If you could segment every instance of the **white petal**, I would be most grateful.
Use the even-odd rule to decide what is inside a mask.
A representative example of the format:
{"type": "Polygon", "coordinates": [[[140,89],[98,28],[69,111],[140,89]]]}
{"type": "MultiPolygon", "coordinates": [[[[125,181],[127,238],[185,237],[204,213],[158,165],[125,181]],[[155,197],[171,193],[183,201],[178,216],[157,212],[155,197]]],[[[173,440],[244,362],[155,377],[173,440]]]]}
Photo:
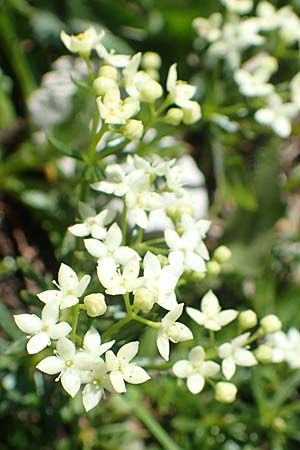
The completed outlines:
{"type": "Polygon", "coordinates": [[[91,239],[85,239],[84,242],[85,247],[89,253],[93,256],[97,258],[103,257],[107,255],[107,249],[106,245],[102,242],[98,241],[100,240],[89,238],[91,239]]]}
{"type": "Polygon", "coordinates": [[[168,321],[176,321],[181,315],[183,311],[184,304],[182,303],[180,304],[179,304],[172,310],[168,313],[166,315],[163,319],[163,320],[168,321]]]}
{"type": "Polygon", "coordinates": [[[120,348],[117,354],[117,357],[121,365],[126,364],[134,358],[138,352],[139,347],[139,343],[138,341],[134,341],[127,344],[126,344],[120,348]]]}
{"type": "Polygon", "coordinates": [[[289,137],[291,133],[292,127],[290,122],[287,118],[283,116],[278,116],[280,117],[276,117],[272,124],[273,129],[280,137],[285,138],[289,137]]]}
{"type": "Polygon", "coordinates": [[[167,78],[166,85],[168,92],[172,92],[176,85],[177,77],[177,64],[175,63],[176,64],[172,64],[169,69],[167,78]]]}
{"type": "Polygon", "coordinates": [[[83,405],[85,409],[87,412],[94,408],[101,400],[103,396],[104,392],[104,390],[97,384],[90,383],[85,386],[82,392],[82,399],[83,405]]]}
{"type": "Polygon", "coordinates": [[[186,311],[189,316],[197,323],[200,325],[204,325],[206,320],[206,318],[205,314],[194,308],[190,307],[186,307],[186,311]]]}
{"type": "Polygon", "coordinates": [[[148,251],[147,252],[143,260],[144,268],[144,276],[151,279],[155,278],[161,271],[161,266],[159,260],[156,255],[148,251]]]}
{"type": "Polygon", "coordinates": [[[232,345],[229,343],[225,343],[220,345],[218,353],[220,358],[223,359],[228,357],[231,356],[233,349],[232,345]]]}
{"type": "Polygon", "coordinates": [[[59,302],[62,295],[62,292],[57,290],[47,290],[37,294],[37,296],[43,303],[54,302],[56,301],[59,302]]]}
{"type": "Polygon", "coordinates": [[[32,335],[38,333],[42,328],[42,323],[41,319],[37,316],[33,314],[20,314],[18,315],[14,315],[14,319],[16,324],[20,330],[29,335],[32,335]]]}
{"type": "Polygon", "coordinates": [[[131,209],[130,211],[133,221],[140,227],[144,229],[146,229],[148,225],[148,218],[147,214],[143,209],[139,208],[134,208],[136,209],[131,209]]]}
{"type": "Polygon", "coordinates": [[[74,235],[78,237],[84,237],[89,235],[90,234],[90,230],[86,223],[79,223],[68,227],[68,231],[72,233],[74,235]]]}
{"type": "Polygon", "coordinates": [[[65,309],[73,306],[79,303],[79,299],[74,295],[62,295],[61,299],[60,308],[61,309],[65,309]]]}
{"type": "Polygon", "coordinates": [[[187,382],[188,389],[189,389],[191,393],[196,394],[197,394],[202,391],[205,383],[204,377],[202,375],[195,373],[188,377],[187,382]]]}
{"type": "Polygon", "coordinates": [[[87,287],[90,282],[91,278],[89,275],[84,275],[79,282],[79,283],[74,293],[79,297],[81,297],[85,291],[87,287]]]}
{"type": "Polygon", "coordinates": [[[196,346],[190,351],[189,356],[189,361],[194,364],[204,361],[205,356],[205,352],[203,348],[200,346],[196,346]]]}
{"type": "Polygon", "coordinates": [[[194,271],[201,272],[205,272],[206,270],[206,266],[204,261],[202,257],[197,254],[193,252],[187,252],[186,257],[186,263],[187,267],[194,271]]]}
{"type": "Polygon", "coordinates": [[[116,249],[121,245],[122,241],[122,232],[120,228],[117,223],[114,223],[109,229],[106,236],[105,243],[110,250],[112,251],[116,249]]]}
{"type": "Polygon", "coordinates": [[[116,340],[111,340],[113,341],[110,341],[99,346],[99,356],[103,355],[105,353],[114,345],[115,341],[116,340]]]}
{"type": "Polygon", "coordinates": [[[219,372],[220,368],[220,366],[216,363],[212,361],[205,361],[202,366],[201,369],[201,373],[202,373],[204,377],[213,377],[219,372]]]}
{"type": "Polygon", "coordinates": [[[92,237],[100,240],[105,239],[107,232],[105,228],[97,224],[92,224],[91,227],[90,232],[92,237]]]}
{"type": "Polygon", "coordinates": [[[67,290],[72,290],[76,288],[78,284],[78,279],[76,274],[72,268],[67,265],[63,263],[62,263],[59,270],[58,275],[58,282],[60,286],[64,291],[67,290]]]}
{"type": "Polygon", "coordinates": [[[218,320],[221,326],[225,326],[236,318],[239,312],[232,309],[227,309],[229,310],[225,310],[219,313],[218,318],[218,320]]]}
{"type": "Polygon", "coordinates": [[[121,393],[126,392],[126,388],[123,377],[122,373],[119,371],[114,371],[110,373],[110,379],[113,386],[113,387],[117,393],[121,393]]]}
{"type": "Polygon", "coordinates": [[[247,342],[249,338],[250,334],[250,332],[247,332],[235,338],[231,341],[232,346],[235,348],[243,347],[247,342]]]}
{"type": "Polygon", "coordinates": [[[118,369],[119,365],[118,359],[117,358],[113,352],[113,351],[110,350],[106,352],[105,356],[105,360],[107,367],[108,371],[115,371],[118,369]]]}
{"type": "Polygon", "coordinates": [[[163,334],[159,335],[158,333],[157,343],[157,347],[160,354],[167,362],[169,359],[170,346],[168,338],[163,334]]]}
{"type": "Polygon", "coordinates": [[[130,281],[134,280],[138,277],[140,269],[140,264],[138,259],[134,258],[130,259],[126,265],[125,265],[122,276],[126,281],[130,281]]]}
{"type": "Polygon", "coordinates": [[[29,354],[35,354],[47,347],[50,342],[50,339],[47,333],[43,332],[39,332],[39,333],[35,335],[30,338],[27,344],[27,350],[29,354]]]}
{"type": "Polygon", "coordinates": [[[49,328],[48,333],[50,338],[55,340],[60,338],[65,337],[71,332],[72,328],[67,322],[60,322],[60,323],[53,325],[49,328]]]}
{"type": "Polygon", "coordinates": [[[141,259],[137,252],[133,249],[129,247],[125,246],[120,246],[114,253],[114,257],[117,263],[118,263],[122,266],[126,265],[128,261],[132,258],[135,258],[139,260],[141,259]]]}
{"type": "Polygon", "coordinates": [[[235,373],[236,369],[236,366],[233,358],[231,357],[227,357],[229,358],[225,358],[222,363],[222,371],[226,379],[229,380],[232,378],[235,373]]]}
{"type": "Polygon", "coordinates": [[[218,299],[214,293],[211,290],[207,292],[207,293],[203,298],[201,302],[201,309],[204,313],[212,315],[216,314],[221,310],[218,299]]]}
{"type": "Polygon", "coordinates": [[[241,348],[242,349],[237,349],[234,354],[235,361],[237,365],[248,367],[255,365],[257,362],[255,358],[252,353],[248,350],[241,348]]]}
{"type": "Polygon", "coordinates": [[[178,234],[175,230],[170,229],[166,229],[164,234],[165,236],[165,240],[168,247],[175,250],[179,247],[180,247],[180,238],[178,234]]]}
{"type": "Polygon", "coordinates": [[[64,366],[64,361],[61,359],[55,356],[49,356],[40,361],[36,367],[38,369],[43,372],[47,374],[52,375],[59,373],[63,370],[64,366]]]}
{"type": "Polygon", "coordinates": [[[124,368],[123,373],[125,381],[132,384],[138,384],[143,383],[149,380],[151,378],[150,377],[146,371],[141,367],[137,366],[133,364],[129,364],[124,368]]]}
{"type": "Polygon", "coordinates": [[[78,351],[75,356],[74,360],[75,366],[75,368],[81,371],[85,371],[92,370],[97,363],[99,359],[97,356],[96,356],[84,351],[78,351]]]}
{"type": "Polygon", "coordinates": [[[48,302],[44,307],[41,314],[42,318],[43,324],[47,325],[51,325],[56,323],[58,321],[59,315],[59,304],[56,302],[48,302]]]}
{"type": "Polygon", "coordinates": [[[57,343],[57,351],[59,355],[63,359],[66,361],[73,360],[75,356],[75,352],[76,352],[75,346],[72,341],[67,338],[63,337],[64,338],[59,339],[57,343]]]}
{"type": "Polygon", "coordinates": [[[79,373],[77,370],[70,368],[66,368],[68,369],[64,370],[60,379],[62,385],[64,389],[71,397],[75,397],[75,396],[79,390],[81,385],[81,381],[79,373]]]}
{"type": "Polygon", "coordinates": [[[181,360],[177,362],[176,362],[173,367],[172,369],[175,375],[179,378],[187,378],[190,374],[191,370],[191,366],[188,360],[181,360]]]}
{"type": "Polygon", "coordinates": [[[83,346],[85,350],[89,352],[96,353],[99,348],[101,343],[101,339],[99,334],[97,330],[95,328],[91,327],[86,333],[83,340],[83,346]]]}

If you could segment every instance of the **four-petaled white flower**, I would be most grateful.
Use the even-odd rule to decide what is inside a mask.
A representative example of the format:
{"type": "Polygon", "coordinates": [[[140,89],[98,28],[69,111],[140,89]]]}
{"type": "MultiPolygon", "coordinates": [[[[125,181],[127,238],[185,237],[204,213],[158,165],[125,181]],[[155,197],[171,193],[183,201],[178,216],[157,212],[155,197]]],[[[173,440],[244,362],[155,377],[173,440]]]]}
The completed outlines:
{"type": "MultiPolygon", "coordinates": [[[[57,356],[50,356],[40,361],[36,368],[43,372],[50,375],[59,374],[56,381],[60,380],[62,385],[65,390],[71,397],[75,397],[80,388],[81,384],[80,370],[78,368],[76,362],[76,348],[72,341],[66,338],[58,339],[56,351],[57,356]]],[[[86,366],[86,370],[92,369],[92,367],[86,366]]]]}
{"type": "Polygon", "coordinates": [[[115,261],[111,258],[105,256],[100,262],[97,267],[97,272],[100,283],[106,288],[106,293],[112,295],[120,295],[128,293],[133,291],[138,288],[142,286],[144,281],[143,277],[139,277],[140,266],[139,259],[135,257],[131,258],[125,265],[122,271],[118,267],[115,261]]]}
{"type": "Polygon", "coordinates": [[[181,315],[183,311],[184,304],[182,302],[172,310],[165,315],[161,322],[161,325],[157,337],[157,347],[159,352],[163,358],[167,361],[169,360],[170,345],[170,341],[174,343],[182,342],[188,340],[193,339],[193,335],[190,329],[185,325],[179,322],[176,322],[181,315]]]}
{"type": "Polygon", "coordinates": [[[210,259],[209,258],[208,252],[200,237],[198,229],[192,229],[183,233],[181,237],[174,229],[167,229],[165,232],[165,240],[167,245],[170,249],[169,260],[170,264],[178,267],[178,270],[192,270],[198,272],[205,272],[206,268],[204,260],[210,259]]]}
{"type": "Polygon", "coordinates": [[[191,85],[183,81],[177,79],[177,63],[170,66],[167,79],[166,85],[171,101],[177,105],[177,106],[184,107],[189,100],[193,97],[196,91],[196,86],[191,85]]]}
{"type": "Polygon", "coordinates": [[[60,36],[64,44],[68,50],[74,53],[78,53],[84,57],[88,57],[92,49],[96,48],[99,44],[104,35],[104,31],[101,31],[101,33],[97,33],[93,27],[89,27],[88,29],[83,32],[76,35],[69,35],[62,30],[60,36]]]}
{"type": "Polygon", "coordinates": [[[80,237],[85,237],[90,235],[94,238],[99,239],[104,239],[106,235],[106,226],[111,223],[114,218],[116,214],[113,210],[109,209],[105,209],[97,214],[95,210],[88,205],[81,202],[79,204],[79,211],[80,215],[83,220],[83,223],[79,223],[68,227],[68,230],[74,235],[80,237]]]}
{"type": "Polygon", "coordinates": [[[256,111],[254,117],[259,123],[270,126],[276,134],[282,138],[286,138],[290,135],[292,128],[291,122],[293,118],[295,118],[298,113],[298,108],[295,104],[290,102],[284,103],[279,95],[274,93],[267,100],[267,106],[256,111]]]}
{"type": "Polygon", "coordinates": [[[232,309],[221,311],[221,307],[217,298],[214,293],[210,289],[203,298],[201,302],[201,311],[191,307],[187,307],[186,310],[187,314],[196,322],[201,325],[210,330],[219,331],[222,327],[226,325],[235,319],[239,312],[232,309]]]}
{"type": "Polygon", "coordinates": [[[110,372],[109,377],[113,387],[117,393],[127,392],[126,391],[125,381],[132,384],[139,384],[147,381],[151,378],[144,369],[134,363],[130,363],[132,359],[136,356],[139,346],[139,342],[137,341],[135,342],[131,342],[126,344],[120,348],[116,355],[110,350],[106,353],[105,358],[107,369],[110,372]]]}
{"type": "Polygon", "coordinates": [[[134,171],[127,175],[121,166],[117,164],[110,164],[106,169],[106,178],[108,179],[93,184],[90,186],[94,189],[108,194],[113,194],[118,197],[124,196],[128,190],[130,185],[134,183],[135,179],[144,174],[142,170],[134,171]]]}
{"type": "Polygon", "coordinates": [[[45,303],[56,301],[60,306],[61,310],[76,305],[79,301],[79,297],[81,297],[86,289],[90,281],[91,277],[88,275],[84,275],[79,282],[77,275],[73,269],[66,264],[62,263],[59,270],[58,275],[58,283],[52,282],[57,286],[59,290],[48,290],[44,291],[37,295],[40,300],[45,303]]]}
{"type": "Polygon", "coordinates": [[[76,365],[78,369],[83,371],[86,370],[86,367],[90,367],[92,365],[97,365],[101,359],[100,357],[114,345],[115,340],[113,340],[103,344],[101,344],[101,338],[98,332],[95,328],[91,327],[84,336],[83,343],[83,349],[79,351],[76,355],[76,365]]]}
{"type": "Polygon", "coordinates": [[[270,334],[266,336],[266,341],[267,345],[271,346],[273,351],[272,356],[272,362],[277,363],[284,361],[288,363],[291,368],[295,369],[300,367],[300,334],[298,330],[294,328],[290,328],[287,333],[280,331],[270,334]]]}
{"type": "Polygon", "coordinates": [[[216,41],[221,35],[221,27],[223,19],[222,15],[218,12],[213,14],[207,18],[199,17],[194,19],[192,23],[195,29],[199,36],[203,37],[205,39],[210,43],[216,41]]]}
{"type": "Polygon", "coordinates": [[[30,336],[31,336],[27,344],[27,350],[29,354],[34,354],[39,352],[49,345],[51,344],[51,339],[56,340],[66,336],[69,334],[72,328],[67,322],[63,322],[57,323],[59,319],[59,304],[55,302],[46,304],[43,309],[40,318],[34,314],[26,314],[14,315],[14,319],[18,327],[25,333],[30,336]]]}
{"type": "Polygon", "coordinates": [[[84,408],[88,412],[98,404],[101,400],[104,394],[104,388],[110,392],[115,392],[109,377],[107,373],[107,367],[105,363],[101,357],[92,370],[88,372],[84,372],[84,376],[82,376],[82,382],[86,384],[82,391],[82,400],[84,408]]]}
{"type": "Polygon", "coordinates": [[[247,342],[251,333],[248,332],[241,335],[234,339],[229,343],[225,343],[219,346],[219,356],[222,360],[222,371],[226,379],[229,380],[233,377],[236,371],[236,365],[240,366],[249,367],[257,364],[257,361],[251,352],[245,348],[247,342]]]}
{"type": "Polygon", "coordinates": [[[123,100],[121,98],[120,90],[116,87],[108,90],[103,97],[96,97],[97,104],[100,116],[107,124],[116,125],[121,125],[126,123],[126,121],[136,114],[140,110],[140,105],[138,100],[132,97],[128,97],[123,100]]]}
{"type": "Polygon", "coordinates": [[[205,382],[205,378],[213,377],[219,372],[220,368],[218,364],[212,361],[205,361],[205,353],[204,349],[200,346],[196,346],[190,351],[188,360],[181,360],[175,363],[173,367],[173,371],[175,375],[179,378],[187,378],[187,386],[191,393],[196,394],[200,393],[204,386],[205,382]]]}
{"type": "Polygon", "coordinates": [[[235,12],[239,14],[245,14],[249,12],[252,9],[253,5],[253,0],[220,0],[223,5],[229,10],[235,12]]]}
{"type": "Polygon", "coordinates": [[[168,310],[174,309],[177,305],[176,295],[174,291],[181,273],[176,270],[176,267],[169,265],[163,266],[162,268],[158,257],[152,253],[148,251],[145,256],[143,262],[144,269],[145,287],[154,294],[154,302],[158,303],[162,307],[168,310]]]}
{"type": "Polygon", "coordinates": [[[124,265],[133,257],[140,258],[137,252],[133,249],[127,246],[122,246],[122,232],[120,228],[117,223],[114,223],[108,230],[105,238],[103,242],[96,239],[85,239],[84,243],[87,250],[90,254],[98,259],[98,265],[103,257],[109,257],[113,258],[117,265],[124,265]]]}

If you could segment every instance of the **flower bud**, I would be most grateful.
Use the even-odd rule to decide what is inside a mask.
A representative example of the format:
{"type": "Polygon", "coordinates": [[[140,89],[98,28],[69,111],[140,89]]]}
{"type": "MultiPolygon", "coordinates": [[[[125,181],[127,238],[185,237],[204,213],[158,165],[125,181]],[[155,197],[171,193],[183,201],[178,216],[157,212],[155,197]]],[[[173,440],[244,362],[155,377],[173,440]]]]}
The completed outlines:
{"type": "Polygon", "coordinates": [[[219,382],[216,384],[215,393],[215,399],[220,402],[223,403],[231,403],[235,401],[237,392],[237,389],[235,385],[231,383],[227,382],[219,382]]]}
{"type": "Polygon", "coordinates": [[[115,68],[109,65],[104,65],[102,66],[101,66],[98,73],[99,73],[99,77],[100,76],[111,79],[116,82],[117,82],[118,78],[118,70],[115,68]]]}
{"type": "Polygon", "coordinates": [[[153,307],[155,298],[154,293],[149,290],[145,288],[138,288],[135,292],[134,297],[134,301],[133,303],[135,307],[143,311],[144,312],[149,312],[152,308],[153,307]]]}
{"type": "Polygon", "coordinates": [[[199,104],[195,101],[189,101],[189,105],[182,108],[183,114],[183,120],[184,124],[189,125],[193,124],[198,121],[201,117],[201,109],[199,104]]]}
{"type": "Polygon", "coordinates": [[[252,310],[249,309],[240,313],[239,316],[238,321],[239,319],[239,324],[242,330],[246,330],[255,327],[257,324],[257,317],[256,313],[252,310]]]}
{"type": "Polygon", "coordinates": [[[273,351],[272,347],[269,346],[265,344],[261,344],[255,351],[255,356],[258,361],[262,363],[268,363],[272,362],[273,351]]]}
{"type": "Polygon", "coordinates": [[[213,257],[217,262],[221,264],[226,262],[227,261],[231,258],[232,254],[231,250],[226,246],[219,246],[215,251],[213,257]]]}
{"type": "Polygon", "coordinates": [[[156,70],[160,68],[161,66],[161,58],[159,54],[155,52],[148,51],[143,54],[141,65],[142,65],[143,69],[148,70],[148,69],[152,69],[156,70]]]}
{"type": "Polygon", "coordinates": [[[220,274],[221,270],[221,268],[218,262],[214,261],[208,261],[206,264],[207,271],[207,275],[214,276],[216,276],[220,274]]]}
{"type": "Polygon", "coordinates": [[[169,264],[169,262],[168,258],[164,255],[162,255],[158,254],[157,257],[160,263],[161,267],[163,267],[169,264]]]}
{"type": "Polygon", "coordinates": [[[105,76],[101,76],[97,78],[96,78],[93,83],[93,87],[96,92],[97,95],[99,96],[103,96],[108,90],[117,88],[116,87],[116,85],[115,81],[110,78],[104,77],[105,76]]]}
{"type": "Polygon", "coordinates": [[[84,304],[86,308],[87,315],[91,317],[96,317],[105,314],[106,310],[107,310],[107,306],[105,302],[105,298],[103,294],[99,293],[93,293],[86,296],[85,296],[84,300],[84,304]]]}
{"type": "Polygon", "coordinates": [[[143,86],[139,89],[141,101],[149,103],[153,102],[162,96],[163,92],[163,90],[161,86],[157,81],[153,80],[149,77],[149,78],[143,86]]]}
{"type": "Polygon", "coordinates": [[[166,117],[165,115],[164,121],[168,124],[175,126],[178,126],[181,122],[183,118],[183,111],[179,108],[170,108],[167,112],[166,117]]]}
{"type": "Polygon", "coordinates": [[[273,314],[269,314],[261,319],[260,324],[262,328],[265,333],[274,333],[280,330],[282,326],[281,322],[277,316],[273,314]]]}
{"type": "Polygon", "coordinates": [[[148,74],[151,78],[152,79],[156,81],[159,81],[160,78],[159,73],[157,70],[152,69],[148,69],[146,70],[147,76],[148,74]]]}
{"type": "Polygon", "coordinates": [[[142,137],[144,129],[142,121],[137,120],[133,119],[129,119],[126,123],[123,129],[123,133],[128,139],[133,140],[138,140],[142,137]]]}

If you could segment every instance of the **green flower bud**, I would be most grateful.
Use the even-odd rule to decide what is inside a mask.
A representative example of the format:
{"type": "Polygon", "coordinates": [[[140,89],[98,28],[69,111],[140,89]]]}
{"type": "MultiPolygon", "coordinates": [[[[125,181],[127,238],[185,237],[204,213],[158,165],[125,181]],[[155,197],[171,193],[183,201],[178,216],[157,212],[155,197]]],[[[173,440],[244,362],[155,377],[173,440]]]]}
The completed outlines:
{"type": "Polygon", "coordinates": [[[237,393],[237,389],[235,385],[231,383],[227,382],[219,382],[216,384],[215,391],[215,399],[220,402],[223,403],[231,403],[235,401],[237,393]]]}
{"type": "Polygon", "coordinates": [[[123,133],[128,139],[133,140],[140,140],[143,134],[144,128],[142,121],[137,120],[133,119],[129,119],[126,123],[123,129],[123,133]]]}
{"type": "Polygon", "coordinates": [[[96,92],[96,93],[98,96],[102,96],[110,89],[115,89],[116,87],[116,85],[115,81],[110,78],[104,77],[105,76],[101,76],[97,78],[96,78],[93,83],[93,87],[96,92]]]}
{"type": "Polygon", "coordinates": [[[149,78],[149,80],[139,89],[141,101],[149,103],[153,103],[154,102],[163,95],[163,90],[161,85],[156,81],[149,78]]]}
{"type": "Polygon", "coordinates": [[[99,293],[93,293],[86,296],[85,296],[84,300],[84,304],[86,308],[87,315],[91,317],[95,317],[103,315],[107,310],[107,306],[105,302],[105,298],[103,294],[99,293]]]}
{"type": "Polygon", "coordinates": [[[221,264],[226,262],[231,258],[232,254],[231,250],[226,246],[222,246],[224,245],[220,246],[215,250],[213,257],[217,262],[221,264]]]}
{"type": "Polygon", "coordinates": [[[252,310],[249,309],[240,313],[238,318],[239,322],[239,324],[242,330],[246,330],[255,327],[257,324],[257,317],[256,313],[252,310]]]}
{"type": "Polygon", "coordinates": [[[155,300],[155,298],[154,293],[149,290],[145,288],[138,288],[135,292],[134,297],[134,301],[133,303],[135,307],[144,312],[149,312],[152,308],[154,304],[155,300]]]}
{"type": "Polygon", "coordinates": [[[272,362],[273,351],[272,347],[268,346],[269,345],[261,344],[255,351],[255,356],[258,361],[262,363],[268,363],[272,362]]]}
{"type": "Polygon", "coordinates": [[[118,70],[115,68],[109,65],[104,65],[102,66],[101,66],[98,73],[99,75],[100,76],[111,79],[116,82],[118,81],[118,70]]]}
{"type": "Polygon", "coordinates": [[[273,314],[269,314],[261,319],[260,324],[262,328],[265,333],[272,333],[276,332],[280,330],[282,326],[282,324],[280,320],[277,316],[273,314]]]}
{"type": "Polygon", "coordinates": [[[167,112],[166,117],[165,115],[164,121],[168,124],[175,126],[178,126],[181,122],[183,118],[183,111],[179,108],[170,108],[167,112]]]}
{"type": "Polygon", "coordinates": [[[157,70],[158,69],[161,67],[161,58],[159,54],[155,52],[148,51],[143,54],[142,60],[141,62],[142,68],[146,70],[151,69],[157,70]]]}
{"type": "Polygon", "coordinates": [[[220,264],[218,262],[214,261],[209,261],[206,263],[207,273],[208,275],[212,276],[216,276],[220,274],[221,270],[220,264]]]}

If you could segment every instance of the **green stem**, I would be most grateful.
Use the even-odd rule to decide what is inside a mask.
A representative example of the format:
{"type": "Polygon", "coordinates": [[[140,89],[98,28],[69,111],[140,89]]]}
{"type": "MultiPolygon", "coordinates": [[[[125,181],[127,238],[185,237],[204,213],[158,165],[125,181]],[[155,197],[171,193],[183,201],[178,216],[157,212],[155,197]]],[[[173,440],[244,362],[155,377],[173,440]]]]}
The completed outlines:
{"type": "Polygon", "coordinates": [[[112,337],[126,324],[132,320],[132,318],[131,316],[127,316],[120,320],[107,330],[102,336],[104,342],[108,340],[112,337]]]}
{"type": "Polygon", "coordinates": [[[210,339],[210,343],[211,347],[215,347],[215,334],[213,330],[209,330],[210,339]]]}
{"type": "Polygon", "coordinates": [[[80,305],[78,304],[74,306],[73,312],[72,327],[71,339],[75,344],[76,338],[76,334],[78,322],[80,309],[80,305]]]}
{"type": "Polygon", "coordinates": [[[122,235],[122,245],[126,245],[127,226],[127,206],[124,199],[123,209],[121,225],[122,235]]]}
{"type": "Polygon", "coordinates": [[[128,313],[128,316],[132,317],[132,308],[130,303],[129,294],[130,293],[127,293],[123,295],[124,300],[127,313],[128,313]]]}
{"type": "Polygon", "coordinates": [[[160,322],[154,322],[139,316],[135,314],[132,314],[132,319],[144,324],[148,326],[153,328],[158,329],[160,328],[161,324],[160,322]]]}

